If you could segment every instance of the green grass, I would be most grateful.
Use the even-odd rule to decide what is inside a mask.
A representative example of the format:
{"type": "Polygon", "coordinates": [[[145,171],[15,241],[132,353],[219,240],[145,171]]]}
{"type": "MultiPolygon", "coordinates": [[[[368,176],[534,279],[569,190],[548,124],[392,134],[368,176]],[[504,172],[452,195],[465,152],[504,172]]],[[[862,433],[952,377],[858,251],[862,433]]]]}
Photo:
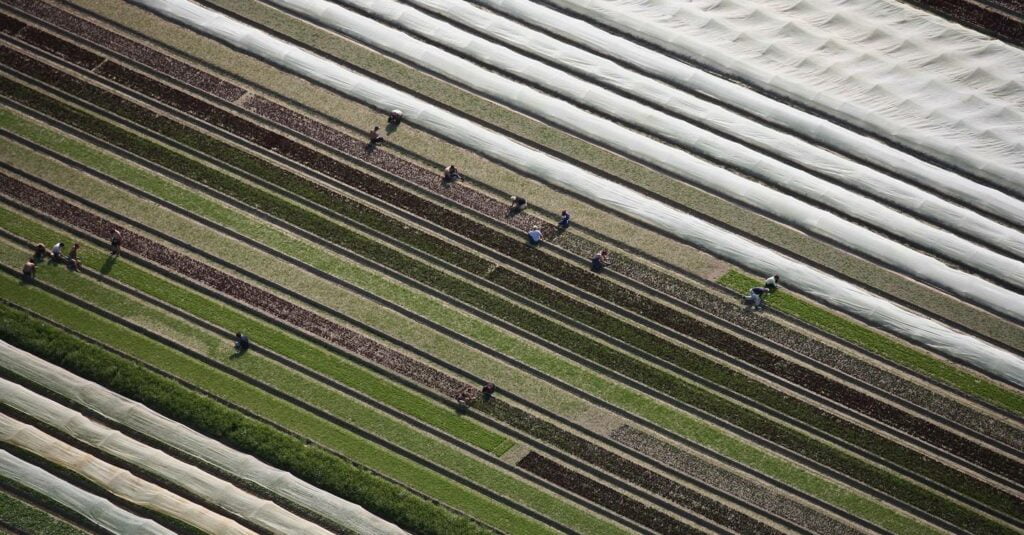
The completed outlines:
{"type": "MultiPolygon", "coordinates": [[[[0,492],[0,525],[34,535],[85,535],[84,531],[46,512],[38,507],[46,507],[42,503],[38,506],[28,503],[5,492],[0,492]]],[[[0,481],[0,488],[6,487],[6,483],[0,481]]]]}
{"type": "MultiPolygon", "coordinates": [[[[924,354],[859,324],[831,313],[824,309],[782,290],[772,294],[770,300],[773,308],[792,315],[830,333],[853,343],[871,352],[945,383],[973,396],[1020,415],[1024,415],[1024,396],[976,375],[956,368],[955,366],[924,354]]],[[[720,278],[719,282],[740,293],[746,292],[749,288],[759,285],[762,281],[732,270],[720,278]]]]}
{"type": "MultiPolygon", "coordinates": [[[[860,509],[866,515],[869,509],[876,509],[871,514],[880,523],[888,523],[894,529],[904,521],[900,516],[891,516],[876,504],[868,504],[861,498],[849,492],[837,492],[834,485],[826,484],[785,462],[779,463],[770,455],[742,443],[694,419],[681,415],[678,411],[667,410],[664,406],[638,395],[634,392],[559,360],[548,358],[542,354],[534,354],[531,364],[549,373],[607,399],[612,402],[631,409],[659,424],[708,444],[713,448],[750,463],[766,467],[767,472],[806,490],[839,500],[843,507],[860,509]]],[[[917,524],[911,531],[921,529],[917,524]]]]}

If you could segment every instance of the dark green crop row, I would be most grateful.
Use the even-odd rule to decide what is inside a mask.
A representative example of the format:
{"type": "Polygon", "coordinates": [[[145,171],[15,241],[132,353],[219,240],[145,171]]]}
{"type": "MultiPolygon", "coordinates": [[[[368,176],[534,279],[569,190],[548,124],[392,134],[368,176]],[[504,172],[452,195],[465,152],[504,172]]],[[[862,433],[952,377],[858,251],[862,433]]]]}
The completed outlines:
{"type": "Polygon", "coordinates": [[[91,526],[91,522],[86,518],[49,497],[14,481],[0,476],[0,526],[8,529],[15,533],[27,533],[35,535],[87,535],[84,531],[68,522],[74,522],[84,526],[91,526]]]}
{"type": "Polygon", "coordinates": [[[456,515],[319,448],[310,448],[300,440],[252,419],[124,359],[83,341],[64,331],[46,324],[30,315],[0,302],[0,339],[120,394],[135,400],[164,415],[280,469],[284,470],[344,499],[360,504],[373,513],[415,533],[488,533],[468,519],[456,515]]]}
{"type": "MultiPolygon", "coordinates": [[[[899,498],[957,523],[967,523],[975,529],[989,524],[998,533],[1002,527],[970,511],[883,470],[878,469],[795,431],[777,425],[756,412],[694,387],[674,376],[638,361],[624,353],[611,349],[544,317],[528,311],[490,293],[465,284],[459,279],[404,254],[384,247],[318,215],[268,194],[98,119],[78,112],[56,101],[8,80],[3,80],[4,91],[24,103],[66,123],[73,125],[145,159],[164,166],[296,225],[325,239],[389,267],[464,302],[519,326],[586,358],[602,364],[690,405],[700,408],[899,498]]],[[[147,126],[178,129],[184,127],[99,90],[82,88],[77,94],[95,94],[95,102],[105,104],[108,109],[148,114],[135,118],[147,126]]],[[[979,483],[978,494],[994,505],[1016,510],[1017,505],[1011,496],[1008,504],[992,489],[979,483]]],[[[936,470],[918,472],[941,474],[950,470],[913,453],[900,459],[912,465],[938,466],[936,470]]],[[[965,493],[973,489],[971,480],[955,472],[957,487],[965,493]]],[[[200,140],[202,134],[189,130],[186,135],[174,138],[200,140]]],[[[387,228],[402,228],[401,222],[392,220],[387,228]]],[[[527,295],[532,299],[545,300],[544,295],[527,295]]],[[[343,209],[350,201],[337,206],[343,209]]]]}

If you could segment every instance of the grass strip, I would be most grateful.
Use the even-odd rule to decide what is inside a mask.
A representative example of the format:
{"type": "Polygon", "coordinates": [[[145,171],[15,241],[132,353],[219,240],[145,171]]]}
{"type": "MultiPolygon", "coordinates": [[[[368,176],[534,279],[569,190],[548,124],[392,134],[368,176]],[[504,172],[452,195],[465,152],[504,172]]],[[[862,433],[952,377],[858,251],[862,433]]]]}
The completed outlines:
{"type": "MultiPolygon", "coordinates": [[[[12,488],[16,485],[21,488],[16,491],[21,497],[16,497],[6,491],[0,491],[0,525],[15,532],[36,535],[87,535],[83,530],[45,511],[47,510],[60,511],[61,515],[66,515],[65,511],[70,511],[42,495],[23,487],[12,481],[5,478],[0,478],[0,489],[12,488]]],[[[74,514],[70,518],[79,516],[74,514]]]]}
{"type": "MultiPolygon", "coordinates": [[[[231,358],[227,340],[214,335],[197,332],[191,324],[173,321],[162,313],[120,296],[112,297],[109,289],[86,280],[60,266],[39,275],[93,304],[187,345],[206,351],[214,358],[241,372],[352,422],[360,428],[420,455],[491,488],[503,487],[503,494],[561,522],[590,530],[615,531],[603,522],[543,493],[538,493],[526,484],[508,476],[420,435],[411,436],[403,431],[405,426],[372,416],[376,411],[368,411],[340,396],[329,388],[300,376],[263,359],[231,358]]],[[[143,292],[155,285],[158,295],[178,294],[172,299],[203,302],[207,300],[186,289],[173,287],[170,283],[136,268],[112,271],[107,274],[129,284],[140,284],[143,292]]],[[[449,409],[451,417],[468,421],[467,426],[479,426],[449,409]]],[[[95,258],[89,267],[96,267],[103,263],[101,258],[95,258]]],[[[19,225],[28,230],[36,230],[27,225],[19,225]]],[[[223,307],[213,303],[214,311],[223,307]]],[[[233,317],[239,314],[226,310],[233,317]]]]}
{"type": "MultiPolygon", "coordinates": [[[[286,470],[329,492],[359,504],[413,532],[446,533],[481,533],[485,531],[467,519],[461,518],[319,448],[253,420],[139,366],[84,343],[62,331],[43,325],[22,313],[5,307],[0,317],[0,333],[9,342],[146,405],[167,416],[279,468],[286,470]]],[[[347,431],[330,424],[237,379],[215,371],[160,344],[27,285],[21,285],[4,276],[0,281],[5,297],[74,330],[136,356],[202,390],[209,391],[304,436],[343,453],[351,459],[404,482],[438,500],[499,526],[516,526],[527,531],[546,532],[533,522],[508,512],[503,507],[441,477],[427,469],[384,450],[347,431]]]]}
{"type": "MultiPolygon", "coordinates": [[[[819,478],[715,429],[702,421],[667,407],[583,368],[558,358],[470,316],[461,322],[432,300],[356,266],[350,271],[339,271],[339,266],[350,265],[333,259],[328,262],[318,249],[301,246],[300,240],[276,233],[264,225],[247,225],[245,216],[190,190],[129,165],[84,143],[16,118],[5,110],[0,110],[0,124],[69,156],[89,167],[100,170],[236,230],[286,251],[316,266],[371,289],[375,293],[432,318],[460,332],[517,357],[534,367],[673,431],[695,439],[711,448],[757,468],[777,478],[871,520],[895,532],[912,533],[927,531],[924,527],[846,489],[819,478]]],[[[127,275],[123,281],[184,309],[192,309],[189,302],[180,300],[180,292],[159,290],[159,283],[142,281],[137,285],[127,275]]],[[[222,307],[213,311],[214,316],[226,317],[229,324],[242,324],[244,318],[235,319],[233,309],[222,307]]],[[[579,409],[562,407],[571,414],[579,409]]],[[[111,273],[118,274],[119,264],[111,273]]]]}
{"type": "MultiPolygon", "coordinates": [[[[755,412],[698,390],[670,375],[597,343],[525,310],[519,309],[512,316],[513,323],[526,324],[543,337],[566,346],[569,339],[575,339],[573,350],[599,362],[603,356],[610,366],[644,382],[680,400],[722,416],[753,432],[805,455],[955,523],[969,523],[975,528],[980,525],[989,525],[997,531],[1002,528],[969,509],[957,505],[887,471],[868,464],[794,430],[781,427],[755,412]]],[[[41,100],[48,103],[40,108],[52,115],[60,107],[62,119],[107,136],[124,146],[134,148],[147,158],[174,167],[179,171],[224,190],[226,185],[235,183],[226,190],[235,197],[250,197],[255,205],[273,213],[276,205],[280,205],[286,219],[332,241],[351,232],[306,211],[242,184],[229,177],[125,132],[119,128],[82,114],[13,82],[4,81],[14,95],[27,95],[28,102],[41,100]]],[[[927,475],[1012,514],[1019,514],[1018,500],[993,488],[901,446],[863,433],[853,433],[852,438],[870,448],[875,451],[884,446],[896,454],[895,461],[915,468],[915,472],[927,475]]],[[[388,249],[383,263],[493,314],[508,317],[511,310],[504,300],[465,284],[447,274],[408,257],[394,263],[402,254],[388,249]]],[[[847,435],[852,435],[846,426],[837,428],[847,435]]],[[[381,247],[375,244],[370,253],[380,252],[381,247]]],[[[96,91],[91,87],[82,89],[88,92],[96,91]]],[[[192,131],[191,136],[203,136],[192,131]]]]}
{"type": "MultiPolygon", "coordinates": [[[[771,303],[773,308],[796,317],[842,339],[850,341],[864,349],[943,382],[963,392],[1020,415],[1024,415],[1024,396],[976,375],[959,370],[955,366],[924,354],[855,322],[837,315],[783,290],[772,294],[771,303]]],[[[760,285],[762,281],[731,269],[717,281],[742,294],[752,287],[760,285]]]]}

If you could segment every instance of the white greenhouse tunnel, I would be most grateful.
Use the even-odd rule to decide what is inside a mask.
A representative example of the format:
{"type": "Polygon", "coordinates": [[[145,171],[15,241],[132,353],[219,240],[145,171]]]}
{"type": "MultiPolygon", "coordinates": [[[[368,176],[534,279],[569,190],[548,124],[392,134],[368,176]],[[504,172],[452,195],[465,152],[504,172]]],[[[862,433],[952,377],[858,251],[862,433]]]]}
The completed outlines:
{"type": "Polygon", "coordinates": [[[205,532],[227,535],[257,535],[234,521],[136,476],[124,469],[111,464],[66,443],[32,426],[0,413],[0,441],[20,448],[64,468],[75,472],[114,495],[131,503],[191,525],[205,532]]]}
{"type": "MultiPolygon", "coordinates": [[[[300,533],[312,535],[330,535],[330,531],[298,516],[270,501],[256,497],[230,483],[94,421],[77,412],[10,381],[0,379],[0,402],[34,418],[48,426],[88,445],[160,476],[210,503],[273,533],[300,533]]],[[[200,507],[194,507],[181,519],[210,533],[225,534],[250,534],[254,532],[230,520],[200,507]]],[[[142,491],[141,496],[130,500],[146,507],[159,493],[142,491]]],[[[0,435],[6,425],[0,414],[0,435]]],[[[46,448],[54,452],[62,446],[57,444],[46,448]]],[[[79,466],[82,462],[75,460],[74,465],[79,466]]]]}
{"type": "MultiPolygon", "coordinates": [[[[380,110],[403,109],[409,121],[435,134],[467,147],[527,175],[536,177],[554,186],[575,192],[595,204],[648,224],[754,272],[763,273],[784,273],[787,281],[802,292],[870,323],[899,334],[940,353],[968,363],[1024,386],[1024,361],[1012,353],[883,299],[867,290],[835,277],[636,192],[521,144],[394,88],[349,70],[327,59],[212,10],[185,0],[133,0],[133,2],[202,33],[308,79],[327,86],[380,110]]],[[[1020,304],[1002,292],[996,299],[1020,316],[1020,304]]]]}
{"type": "MultiPolygon", "coordinates": [[[[0,367],[56,393],[133,431],[188,454],[217,468],[258,486],[282,498],[316,513],[356,533],[372,535],[401,535],[405,532],[393,524],[377,517],[360,506],[317,488],[289,473],[272,467],[250,455],[239,452],[159,414],[143,405],[119,395],[0,340],[0,367]]],[[[256,513],[270,516],[274,511],[261,506],[256,513]]],[[[312,530],[304,532],[315,534],[322,531],[312,530]]]]}
{"type": "MultiPolygon", "coordinates": [[[[952,267],[927,254],[922,253],[843,218],[677,149],[623,128],[615,122],[595,116],[567,102],[518,83],[327,0],[267,0],[272,3],[317,20],[375,48],[387,50],[425,68],[457,81],[515,109],[527,111],[567,130],[690,181],[726,197],[757,208],[794,227],[832,241],[886,265],[895,270],[992,311],[1024,321],[1024,298],[993,283],[952,267]]],[[[390,11],[405,23],[421,27],[418,31],[446,36],[467,53],[479,52],[495,63],[504,55],[503,69],[520,75],[535,70],[584,100],[625,117],[660,127],[663,136],[690,141],[732,163],[744,165],[756,176],[773,177],[773,182],[797,191],[839,211],[865,218],[925,250],[955,260],[1013,288],[1024,289],[1024,263],[1006,257],[804,173],[788,168],[736,143],[730,150],[723,150],[713,137],[686,123],[539,64],[519,63],[505,49],[474,38],[442,23],[413,17],[409,11],[390,11]]]]}
{"type": "MultiPolygon", "coordinates": [[[[1006,251],[1018,259],[1024,258],[1024,234],[990,219],[970,208],[946,200],[916,186],[749,118],[675,87],[630,70],[617,63],[586,51],[461,0],[405,0],[409,3],[474,30],[487,38],[534,55],[588,80],[609,85],[645,103],[668,110],[706,128],[724,132],[767,153],[795,162],[825,177],[839,181],[846,189],[853,189],[887,201],[933,224],[962,233],[991,247],[1006,251]]],[[[363,10],[376,10],[379,16],[407,27],[410,17],[420,17],[411,7],[388,0],[336,0],[363,10]]],[[[533,62],[530,67],[515,70],[530,80],[570,99],[585,92],[566,82],[562,76],[551,76],[549,67],[533,62]]],[[[636,113],[606,98],[603,112],[617,115],[619,120],[632,122],[636,128],[658,133],[656,129],[648,128],[647,119],[658,116],[654,110],[636,113]]],[[[1005,201],[1004,211],[1014,213],[1024,224],[1024,203],[1008,197],[998,198],[988,189],[968,181],[966,185],[974,198],[984,198],[985,205],[1005,201]]],[[[431,30],[424,38],[465,41],[458,29],[417,23],[412,30],[422,26],[431,30]]],[[[464,49],[479,60],[494,64],[498,55],[474,42],[464,49]]],[[[723,159],[737,145],[720,138],[708,142],[720,147],[717,156],[723,159]]],[[[677,138],[682,145],[708,135],[692,129],[696,135],[677,138]]],[[[595,107],[594,93],[587,89],[587,106],[595,107]]],[[[786,187],[786,176],[783,172],[781,187],[786,187]]],[[[703,152],[707,148],[690,142],[703,152]]],[[[858,218],[863,214],[848,214],[858,218]]]]}
{"type": "MultiPolygon", "coordinates": [[[[818,116],[780,102],[741,85],[716,76],[629,40],[607,32],[581,19],[527,0],[473,0],[481,5],[512,19],[524,21],[584,49],[596,52],[636,70],[687,91],[699,94],[710,100],[722,102],[777,128],[796,132],[831,150],[874,165],[897,177],[956,199],[972,208],[1024,227],[1024,203],[996,189],[978,184],[955,173],[923,161],[873,138],[859,134],[818,116]]],[[[584,61],[587,72],[610,83],[617,81],[605,66],[574,56],[572,62],[584,61]]],[[[719,116],[708,111],[704,116],[705,121],[716,123],[719,116]]],[[[425,2],[445,3],[445,0],[416,0],[421,5],[425,2]]],[[[503,37],[503,29],[494,31],[495,37],[503,37]]],[[[543,54],[545,50],[539,47],[536,53],[543,54]]]]}
{"type": "Polygon", "coordinates": [[[823,7],[823,0],[803,0],[793,9],[775,12],[756,6],[740,11],[729,11],[737,2],[724,0],[706,13],[684,3],[659,0],[548,0],[552,5],[606,25],[760,87],[764,87],[832,115],[879,136],[903,144],[955,168],[961,168],[1024,196],[1024,115],[1019,105],[1024,86],[1019,79],[1003,78],[1003,73],[1020,72],[1024,52],[986,37],[953,22],[944,21],[908,5],[900,25],[877,22],[894,3],[883,0],[850,1],[841,9],[823,7]],[[914,76],[919,65],[935,65],[938,71],[958,73],[964,82],[951,93],[948,85],[932,75],[914,76]],[[914,45],[914,28],[929,23],[940,26],[946,38],[931,41],[926,48],[914,45]],[[820,14],[822,29],[789,19],[809,10],[820,14]],[[869,49],[845,58],[843,45],[856,40],[869,49]],[[1009,95],[1008,100],[992,101],[1000,93],[1009,95]],[[959,57],[965,51],[973,67],[959,57]],[[764,27],[765,19],[779,21],[764,27]],[[894,57],[905,63],[886,63],[894,57]]]}
{"type": "Polygon", "coordinates": [[[44,495],[60,504],[81,515],[92,523],[113,533],[140,535],[174,535],[174,532],[149,519],[140,517],[115,505],[108,500],[97,496],[68,483],[54,475],[19,458],[0,449],[0,475],[44,495]]]}

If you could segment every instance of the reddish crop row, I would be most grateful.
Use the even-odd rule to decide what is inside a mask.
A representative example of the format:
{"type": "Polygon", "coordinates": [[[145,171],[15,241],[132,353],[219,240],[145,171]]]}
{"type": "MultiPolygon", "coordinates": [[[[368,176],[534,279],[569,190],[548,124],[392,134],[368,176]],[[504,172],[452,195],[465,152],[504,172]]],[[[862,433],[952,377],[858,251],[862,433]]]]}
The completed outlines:
{"type": "Polygon", "coordinates": [[[534,452],[529,452],[517,465],[558,486],[569,490],[641,524],[663,534],[696,534],[701,532],[653,508],[626,496],[581,474],[570,470],[534,452]]]}
{"type": "MultiPolygon", "coordinates": [[[[329,240],[357,251],[482,309],[519,324],[563,345],[570,344],[579,355],[598,361],[664,392],[683,402],[702,408],[760,435],[936,514],[976,527],[984,525],[999,533],[1000,528],[982,517],[886,472],[801,434],[775,424],[756,412],[706,392],[701,392],[679,379],[576,334],[558,324],[508,304],[489,293],[464,284],[460,280],[409,257],[380,246],[316,215],[246,185],[97,119],[75,111],[61,103],[12,82],[0,79],[5,91],[22,102],[116,144],[149,160],[163,165],[285,219],[329,240]]],[[[37,77],[55,83],[70,82],[72,92],[92,99],[109,110],[127,114],[148,127],[160,129],[180,141],[197,144],[214,153],[231,148],[143,108],[16,54],[5,52],[16,67],[33,69],[37,77]]],[[[910,452],[894,457],[902,463],[913,466],[918,473],[947,480],[966,493],[1008,511],[1018,510],[1016,499],[928,458],[910,452]]],[[[309,183],[293,175],[288,175],[294,187],[319,196],[321,190],[309,190],[309,183]]],[[[233,158],[240,166],[256,164],[261,161],[241,152],[233,158]]],[[[876,437],[854,435],[861,439],[871,438],[870,444],[885,448],[903,448],[891,442],[885,444],[876,437]]],[[[352,217],[380,217],[364,207],[352,217]]],[[[342,204],[332,207],[345,213],[354,204],[342,198],[342,204]]],[[[270,166],[265,173],[255,173],[266,178],[283,171],[270,166]]],[[[802,410],[805,418],[815,415],[794,404],[789,410],[802,410]]],[[[408,228],[391,226],[396,232],[408,228]]],[[[850,433],[851,429],[840,427],[841,432],[850,433]]],[[[767,395],[780,394],[769,389],[767,395]]]]}
{"type": "Polygon", "coordinates": [[[240,87],[138,43],[71,14],[48,3],[37,0],[5,0],[5,3],[17,8],[22,11],[61,28],[81,39],[86,40],[123,55],[139,63],[170,76],[174,79],[226,100],[232,101],[242,96],[246,91],[240,87]]]}
{"type": "MultiPolygon", "coordinates": [[[[258,309],[280,320],[308,331],[351,352],[369,359],[399,374],[454,398],[465,396],[470,398],[470,403],[499,420],[559,447],[571,454],[606,469],[724,525],[730,525],[745,533],[774,533],[774,530],[698,493],[689,490],[655,473],[541,420],[500,400],[474,401],[480,392],[475,388],[307,310],[292,304],[272,294],[150,240],[127,229],[121,229],[124,235],[123,250],[136,253],[150,261],[171,269],[195,282],[209,287],[258,309]]],[[[117,227],[103,219],[21,182],[0,174],[0,191],[38,210],[100,237],[107,236],[117,227]]]]}
{"type": "MultiPolygon", "coordinates": [[[[775,489],[752,481],[727,470],[713,465],[705,464],[701,473],[701,480],[717,488],[725,490],[738,498],[784,518],[799,519],[800,524],[815,533],[826,533],[834,535],[852,535],[859,532],[851,527],[813,509],[807,507],[775,489]]],[[[611,438],[651,458],[673,467],[681,469],[694,463],[698,458],[673,446],[656,437],[624,424],[610,434],[611,438]]]]}

